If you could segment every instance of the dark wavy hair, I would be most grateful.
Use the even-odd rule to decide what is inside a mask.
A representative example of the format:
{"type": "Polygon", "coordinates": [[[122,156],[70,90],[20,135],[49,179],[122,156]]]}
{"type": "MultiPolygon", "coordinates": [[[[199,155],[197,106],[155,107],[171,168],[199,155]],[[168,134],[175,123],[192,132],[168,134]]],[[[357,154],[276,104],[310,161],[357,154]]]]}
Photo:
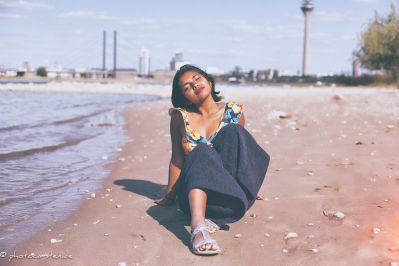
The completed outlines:
{"type": "Polygon", "coordinates": [[[171,97],[172,103],[175,108],[182,107],[188,109],[191,107],[187,100],[184,96],[182,92],[182,88],[181,88],[179,83],[180,79],[185,72],[189,71],[193,71],[205,77],[211,85],[211,92],[212,96],[215,101],[215,102],[219,102],[222,98],[222,97],[217,95],[221,92],[215,90],[215,81],[213,77],[201,69],[193,65],[187,64],[181,67],[176,73],[173,79],[172,91],[172,95],[171,97]]]}

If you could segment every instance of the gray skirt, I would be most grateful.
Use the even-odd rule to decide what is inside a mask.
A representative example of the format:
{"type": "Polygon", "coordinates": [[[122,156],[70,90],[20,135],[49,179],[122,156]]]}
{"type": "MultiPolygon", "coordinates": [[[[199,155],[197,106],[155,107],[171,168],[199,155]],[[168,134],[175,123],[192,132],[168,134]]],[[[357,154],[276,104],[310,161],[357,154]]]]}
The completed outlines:
{"type": "Polygon", "coordinates": [[[212,141],[213,148],[206,144],[198,144],[186,157],[180,173],[178,188],[177,192],[179,205],[181,210],[191,217],[188,196],[189,191],[194,188],[199,188],[207,192],[206,218],[212,219],[217,224],[231,223],[237,221],[242,218],[247,210],[252,206],[256,199],[257,194],[264,180],[270,159],[269,155],[259,146],[249,132],[244,128],[237,124],[228,124],[221,129],[212,141]]]}

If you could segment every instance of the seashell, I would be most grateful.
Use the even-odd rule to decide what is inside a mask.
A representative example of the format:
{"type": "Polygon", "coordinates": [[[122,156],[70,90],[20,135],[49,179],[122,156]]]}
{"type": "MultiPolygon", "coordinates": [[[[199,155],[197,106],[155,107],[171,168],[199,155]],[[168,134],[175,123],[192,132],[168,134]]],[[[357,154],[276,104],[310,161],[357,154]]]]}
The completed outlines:
{"type": "Polygon", "coordinates": [[[264,236],[266,237],[270,237],[271,235],[267,233],[265,233],[264,236]]]}
{"type": "Polygon", "coordinates": [[[95,198],[96,197],[95,193],[91,193],[90,196],[91,198],[95,198]]]}
{"type": "Polygon", "coordinates": [[[61,242],[63,241],[60,239],[58,239],[52,238],[51,240],[50,238],[50,243],[53,244],[61,242]]]}
{"type": "Polygon", "coordinates": [[[78,226],[78,224],[76,223],[74,223],[73,226],[78,226]]]}
{"type": "Polygon", "coordinates": [[[91,224],[95,224],[94,225],[99,223],[100,221],[101,220],[97,220],[95,221],[91,224]]]}
{"type": "Polygon", "coordinates": [[[118,160],[120,161],[124,161],[127,160],[123,157],[119,157],[118,160]]]}
{"type": "Polygon", "coordinates": [[[330,219],[332,219],[341,220],[345,218],[345,214],[343,212],[339,211],[323,211],[323,214],[330,219]]]}
{"type": "Polygon", "coordinates": [[[296,164],[299,165],[303,165],[305,163],[301,161],[296,161],[296,164]]]}
{"type": "Polygon", "coordinates": [[[104,236],[109,236],[109,234],[107,233],[105,233],[104,236]]]}
{"type": "Polygon", "coordinates": [[[392,262],[391,261],[390,266],[399,266],[399,262],[392,262]]]}
{"type": "Polygon", "coordinates": [[[308,174],[309,176],[313,176],[315,174],[311,171],[309,171],[308,174]]]}
{"type": "Polygon", "coordinates": [[[127,263],[123,261],[122,261],[118,263],[118,266],[127,266],[127,263]]]}
{"type": "Polygon", "coordinates": [[[334,217],[338,218],[339,219],[344,219],[345,218],[345,214],[342,212],[338,211],[334,213],[334,217]]]}
{"type": "Polygon", "coordinates": [[[290,232],[288,233],[284,236],[284,240],[288,240],[293,238],[297,238],[298,236],[298,234],[294,232],[290,232]]]}
{"type": "Polygon", "coordinates": [[[374,235],[376,235],[380,233],[381,231],[381,229],[379,228],[373,228],[372,231],[374,235]]]}
{"type": "Polygon", "coordinates": [[[123,207],[121,206],[123,205],[118,204],[114,207],[119,208],[123,207]]]}
{"type": "Polygon", "coordinates": [[[109,192],[112,190],[109,188],[107,188],[106,191],[109,192]]]}
{"type": "Polygon", "coordinates": [[[394,127],[394,125],[387,125],[386,128],[389,129],[393,129],[394,127]]]}
{"type": "Polygon", "coordinates": [[[103,160],[107,160],[108,158],[108,156],[106,155],[104,155],[100,158],[103,160]]]}
{"type": "Polygon", "coordinates": [[[234,238],[239,238],[243,235],[240,234],[236,234],[235,233],[234,238]]]}

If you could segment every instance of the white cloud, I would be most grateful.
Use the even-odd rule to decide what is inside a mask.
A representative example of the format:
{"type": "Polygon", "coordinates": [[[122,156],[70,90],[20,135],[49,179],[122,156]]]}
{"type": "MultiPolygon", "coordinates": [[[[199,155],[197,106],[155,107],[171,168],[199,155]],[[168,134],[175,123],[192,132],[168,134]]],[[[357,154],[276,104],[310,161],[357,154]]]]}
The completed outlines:
{"type": "Polygon", "coordinates": [[[2,13],[0,13],[0,14],[0,18],[5,19],[23,19],[27,17],[19,14],[2,13]]]}
{"type": "Polygon", "coordinates": [[[87,11],[79,10],[77,11],[65,12],[58,15],[58,16],[62,18],[75,19],[94,20],[99,21],[105,21],[114,22],[120,24],[132,26],[141,25],[155,25],[156,23],[153,19],[149,18],[140,19],[136,20],[128,19],[120,17],[110,15],[105,12],[101,12],[87,11]]]}
{"type": "Polygon", "coordinates": [[[59,17],[70,18],[80,18],[84,19],[101,20],[115,20],[116,18],[117,17],[107,15],[106,13],[102,12],[82,11],[72,11],[70,12],[66,12],[59,14],[59,17]]]}
{"type": "Polygon", "coordinates": [[[52,9],[53,7],[44,3],[38,2],[29,1],[23,0],[0,0],[0,9],[3,8],[15,9],[34,10],[39,10],[52,9]]]}

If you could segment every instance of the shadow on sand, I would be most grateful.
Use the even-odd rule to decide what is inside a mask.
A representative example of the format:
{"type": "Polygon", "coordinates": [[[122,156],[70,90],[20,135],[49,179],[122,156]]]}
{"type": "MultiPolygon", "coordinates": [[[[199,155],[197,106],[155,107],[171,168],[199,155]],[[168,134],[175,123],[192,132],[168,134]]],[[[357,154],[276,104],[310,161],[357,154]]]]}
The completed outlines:
{"type": "MultiPolygon", "coordinates": [[[[160,206],[155,203],[147,210],[147,214],[159,222],[159,224],[163,226],[168,230],[174,234],[177,238],[181,240],[184,245],[189,246],[190,244],[190,235],[184,226],[190,226],[190,220],[188,216],[183,213],[179,210],[177,205],[167,206],[160,206]]],[[[115,181],[114,184],[118,185],[123,187],[123,190],[129,191],[146,197],[152,200],[160,199],[164,194],[166,190],[166,186],[151,182],[152,181],[133,179],[121,179],[115,181]]]]}

